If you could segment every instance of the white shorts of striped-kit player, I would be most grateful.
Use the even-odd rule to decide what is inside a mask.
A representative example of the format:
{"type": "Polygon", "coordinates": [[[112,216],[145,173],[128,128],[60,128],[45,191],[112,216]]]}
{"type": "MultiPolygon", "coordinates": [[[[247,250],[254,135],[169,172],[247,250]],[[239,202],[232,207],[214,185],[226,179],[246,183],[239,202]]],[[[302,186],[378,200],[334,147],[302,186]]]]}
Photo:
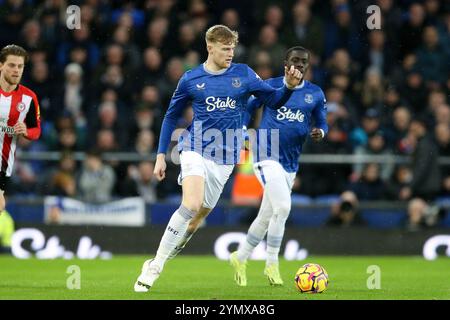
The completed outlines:
{"type": "Polygon", "coordinates": [[[180,155],[181,170],[178,179],[178,183],[181,185],[184,178],[188,176],[202,176],[205,180],[205,192],[204,196],[203,207],[211,209],[215,207],[223,190],[225,184],[233,171],[234,165],[228,165],[218,164],[211,160],[203,158],[200,154],[193,151],[182,151],[180,155]]]}

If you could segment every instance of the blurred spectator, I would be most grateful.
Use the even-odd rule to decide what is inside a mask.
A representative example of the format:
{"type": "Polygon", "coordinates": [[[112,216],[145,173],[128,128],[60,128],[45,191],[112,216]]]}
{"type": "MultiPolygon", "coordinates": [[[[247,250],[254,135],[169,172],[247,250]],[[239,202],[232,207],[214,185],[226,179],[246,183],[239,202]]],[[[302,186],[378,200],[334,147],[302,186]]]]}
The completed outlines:
{"type": "Polygon", "coordinates": [[[46,6],[48,2],[44,4],[44,6],[37,10],[36,16],[39,20],[41,27],[42,39],[51,46],[54,47],[61,39],[63,32],[63,28],[64,22],[63,24],[60,18],[61,15],[60,12],[57,8],[50,8],[46,6]]]}
{"type": "Polygon", "coordinates": [[[427,88],[432,89],[440,88],[446,81],[450,72],[449,63],[450,55],[444,51],[442,46],[439,41],[439,37],[437,29],[433,26],[427,26],[423,31],[423,45],[419,47],[416,53],[417,57],[417,69],[423,77],[427,88]]]}
{"type": "Polygon", "coordinates": [[[52,188],[48,194],[74,198],[76,195],[76,179],[72,176],[70,174],[61,172],[57,172],[52,178],[50,182],[52,188]]]}
{"type": "Polygon", "coordinates": [[[162,58],[160,52],[154,47],[147,47],[143,52],[143,63],[142,67],[138,69],[137,76],[137,82],[139,90],[146,85],[155,85],[158,81],[163,75],[162,58]]]}
{"type": "Polygon", "coordinates": [[[380,166],[376,163],[367,163],[363,168],[360,179],[350,184],[348,189],[354,192],[359,200],[374,201],[378,200],[382,200],[385,186],[381,178],[380,173],[380,166]]]}
{"type": "Polygon", "coordinates": [[[412,108],[413,114],[421,114],[426,103],[427,92],[421,74],[414,69],[406,74],[406,80],[401,90],[401,94],[405,97],[405,99],[412,108]]]}
{"type": "Polygon", "coordinates": [[[24,25],[22,29],[22,35],[20,44],[25,50],[29,51],[33,51],[37,49],[41,49],[49,50],[48,46],[43,40],[41,36],[41,27],[39,21],[35,20],[28,20],[24,25]]]}
{"type": "Polygon", "coordinates": [[[203,52],[203,44],[204,40],[197,37],[196,31],[193,24],[189,22],[185,22],[179,27],[178,34],[178,41],[171,42],[171,46],[170,53],[171,56],[183,56],[187,54],[191,50],[198,52],[203,52]]]}
{"type": "Polygon", "coordinates": [[[78,190],[81,200],[87,202],[96,203],[109,202],[112,198],[112,193],[116,180],[116,176],[113,169],[108,165],[104,164],[100,153],[94,149],[85,154],[87,155],[80,173],[78,184],[78,190]]]}
{"type": "Polygon", "coordinates": [[[423,6],[419,3],[414,3],[410,5],[406,20],[401,27],[399,34],[398,40],[400,43],[400,58],[404,58],[406,54],[411,53],[420,46],[422,37],[422,33],[424,28],[425,18],[425,14],[423,6]]]}
{"type": "Polygon", "coordinates": [[[365,109],[372,108],[380,108],[383,100],[384,94],[384,85],[382,75],[378,68],[374,67],[369,67],[371,68],[366,69],[365,77],[361,93],[361,101],[362,105],[365,109]]]}
{"type": "Polygon", "coordinates": [[[97,65],[100,57],[100,50],[98,45],[91,38],[91,31],[87,25],[81,25],[81,29],[76,29],[69,34],[72,35],[72,39],[69,40],[62,43],[58,49],[57,60],[58,58],[58,65],[62,68],[68,63],[70,56],[71,50],[74,48],[81,47],[85,49],[88,56],[86,60],[90,71],[97,65]]]}
{"type": "Polygon", "coordinates": [[[440,105],[436,110],[435,114],[434,112],[435,119],[436,120],[432,122],[436,125],[443,124],[449,125],[450,123],[450,106],[448,105],[440,105]]]}
{"type": "Polygon", "coordinates": [[[49,69],[47,63],[42,61],[32,65],[30,77],[29,81],[27,81],[27,85],[33,89],[39,99],[39,104],[41,115],[41,121],[55,121],[60,107],[55,100],[55,94],[54,90],[57,85],[55,85],[55,80],[50,77],[49,69]]]}
{"type": "Polygon", "coordinates": [[[99,150],[101,153],[110,152],[115,152],[120,151],[118,145],[117,140],[118,140],[114,133],[115,132],[110,129],[105,129],[102,129],[97,132],[95,148],[99,150]]]}
{"type": "Polygon", "coordinates": [[[333,76],[337,74],[341,75],[345,75],[349,78],[350,82],[354,82],[357,77],[359,70],[359,65],[353,61],[352,61],[348,52],[346,49],[341,48],[333,51],[332,55],[328,60],[327,58],[325,66],[328,74],[328,80],[332,78],[333,76]]]}
{"type": "Polygon", "coordinates": [[[155,137],[152,131],[144,129],[139,132],[134,146],[134,150],[133,151],[138,153],[139,154],[145,156],[152,154],[156,151],[155,148],[155,137]]]}
{"type": "MultiPolygon", "coordinates": [[[[434,131],[440,156],[450,157],[450,131],[449,122],[445,123],[440,123],[435,127],[434,131]]],[[[450,196],[450,165],[441,165],[442,177],[442,181],[440,195],[445,196],[450,196]]]]}
{"type": "Polygon", "coordinates": [[[369,135],[371,135],[381,129],[380,116],[379,112],[373,108],[369,108],[365,113],[362,119],[361,127],[355,128],[351,133],[351,140],[355,151],[358,146],[363,146],[367,145],[369,135]]]}
{"type": "Polygon", "coordinates": [[[325,36],[325,43],[324,54],[327,59],[339,48],[347,48],[352,58],[358,58],[361,52],[360,45],[361,41],[355,27],[352,23],[351,14],[349,4],[344,1],[332,1],[333,7],[333,18],[326,23],[325,36]]]}
{"type": "Polygon", "coordinates": [[[390,73],[393,66],[395,62],[395,58],[391,48],[388,46],[386,44],[385,34],[383,30],[373,30],[368,34],[369,46],[365,51],[362,57],[362,65],[368,68],[373,68],[377,69],[380,73],[386,75],[390,73]]]}
{"type": "MultiPolygon", "coordinates": [[[[46,163],[36,160],[27,160],[17,159],[14,165],[12,176],[11,174],[10,192],[19,194],[32,195],[36,194],[38,190],[38,185],[40,173],[44,171],[46,163]]],[[[21,137],[17,139],[17,147],[16,151],[21,152],[23,151],[32,153],[46,151],[45,145],[40,141],[32,141],[21,137]]]]}
{"type": "Polygon", "coordinates": [[[409,135],[414,139],[415,146],[413,154],[412,165],[413,178],[409,186],[405,187],[401,190],[401,198],[407,199],[413,197],[417,197],[429,201],[433,200],[437,195],[440,189],[441,181],[441,175],[438,163],[438,150],[435,143],[427,130],[427,124],[425,119],[418,117],[412,120],[409,131],[409,135]]]}
{"type": "MultiPolygon", "coordinates": [[[[200,45],[202,44],[203,36],[205,33],[210,22],[209,8],[204,0],[194,0],[190,1],[188,11],[189,17],[192,22],[198,40],[200,45]]],[[[205,53],[204,58],[206,59],[207,55],[205,53]]],[[[204,51],[200,48],[199,49],[200,51],[204,51]]]]}
{"type": "Polygon", "coordinates": [[[87,101],[87,89],[83,82],[83,71],[80,65],[72,63],[67,65],[64,72],[65,76],[65,83],[60,98],[59,105],[63,107],[59,114],[60,115],[64,113],[70,115],[74,119],[77,126],[81,127],[85,127],[86,125],[85,111],[90,101],[87,101]]]}
{"type": "Polygon", "coordinates": [[[234,8],[229,8],[222,13],[221,23],[228,27],[232,30],[239,30],[239,41],[235,48],[233,61],[240,63],[245,63],[246,59],[246,55],[247,51],[246,44],[248,45],[250,35],[247,28],[246,24],[241,23],[241,19],[238,12],[234,8]]]}
{"type": "MultiPolygon", "coordinates": [[[[392,85],[388,85],[386,89],[386,91],[384,95],[384,105],[389,111],[393,110],[402,104],[404,104],[404,100],[403,102],[401,97],[397,87],[396,87],[392,85]]],[[[388,111],[387,115],[392,115],[392,113],[388,111]]]]}
{"type": "MultiPolygon", "coordinates": [[[[386,145],[385,136],[383,131],[377,131],[369,135],[367,145],[363,146],[356,147],[354,154],[362,156],[388,156],[393,153],[386,145]]],[[[381,179],[385,181],[391,176],[394,166],[394,162],[383,162],[378,169],[380,172],[381,179]]],[[[364,169],[365,165],[362,163],[358,163],[353,165],[353,172],[351,180],[355,182],[362,176],[364,169]]],[[[359,195],[357,196],[362,199],[359,195]]]]}
{"type": "Polygon", "coordinates": [[[402,12],[400,8],[395,5],[395,0],[377,0],[376,4],[380,7],[382,16],[382,30],[386,32],[387,43],[391,44],[398,43],[398,31],[402,23],[402,12]]]}
{"type": "Polygon", "coordinates": [[[332,205],[331,210],[331,215],[329,219],[326,223],[327,226],[339,226],[343,227],[356,226],[360,226],[365,224],[364,220],[361,217],[359,211],[359,202],[356,194],[351,191],[344,191],[340,196],[340,200],[332,205]]]}
{"type": "Polygon", "coordinates": [[[77,138],[76,131],[72,128],[65,128],[60,131],[58,135],[58,142],[57,149],[60,150],[66,151],[70,151],[72,152],[81,150],[78,144],[77,143],[77,138]]]}
{"type": "MultiPolygon", "coordinates": [[[[446,104],[447,97],[446,97],[445,93],[441,90],[433,90],[429,93],[428,97],[427,106],[426,112],[429,114],[430,117],[436,117],[436,113],[438,108],[441,106],[446,104]]],[[[438,120],[439,122],[439,119],[435,119],[438,120]]]]}
{"type": "Polygon", "coordinates": [[[134,71],[139,69],[141,58],[140,59],[141,54],[139,49],[137,45],[133,42],[131,38],[131,34],[130,30],[120,26],[115,29],[113,36],[113,43],[120,46],[123,50],[123,53],[126,58],[125,62],[129,65],[130,69],[134,71]]]}
{"type": "Polygon", "coordinates": [[[76,174],[77,168],[75,159],[73,153],[69,152],[63,152],[60,159],[58,163],[58,168],[52,170],[46,175],[45,179],[41,181],[42,189],[44,195],[53,195],[71,197],[75,197],[77,192],[76,183],[76,174]]]}
{"type": "Polygon", "coordinates": [[[394,111],[392,116],[391,121],[388,126],[389,128],[387,133],[388,145],[394,150],[398,153],[403,154],[409,154],[410,152],[408,143],[405,139],[407,136],[411,119],[411,114],[408,108],[402,106],[398,106],[394,111]]]}
{"type": "MultiPolygon", "coordinates": [[[[428,25],[436,25],[438,22],[438,17],[440,13],[441,5],[440,1],[438,0],[425,0],[424,2],[424,6],[426,17],[426,21],[428,25]]],[[[442,8],[442,9],[446,10],[443,8],[442,8]]]]}
{"type": "Polygon", "coordinates": [[[16,42],[20,37],[20,31],[28,18],[32,16],[32,9],[28,2],[24,0],[5,0],[0,3],[0,28],[2,31],[0,34],[0,43],[2,47],[8,44],[16,42]]]}
{"type": "MultiPolygon", "coordinates": [[[[119,117],[117,109],[116,104],[112,102],[102,102],[99,108],[98,119],[91,129],[91,137],[96,136],[98,132],[104,129],[111,130],[114,134],[118,149],[121,150],[127,145],[128,140],[128,136],[126,128],[126,124],[124,119],[119,117]]],[[[95,141],[91,140],[91,146],[95,141]]]]}
{"type": "Polygon", "coordinates": [[[322,21],[311,14],[310,8],[307,3],[298,1],[294,6],[292,12],[293,27],[286,31],[287,34],[283,33],[281,37],[286,43],[288,47],[300,45],[306,48],[319,57],[322,57],[323,53],[323,41],[324,33],[322,21]]]}
{"type": "Polygon", "coordinates": [[[391,176],[385,185],[384,190],[384,197],[389,200],[402,201],[407,200],[401,192],[402,189],[409,186],[412,180],[413,174],[408,166],[400,164],[396,166],[391,176]]]}
{"type": "Polygon", "coordinates": [[[286,50],[285,46],[278,42],[278,34],[276,30],[273,26],[269,25],[264,25],[261,30],[258,37],[258,41],[251,46],[249,52],[249,58],[248,63],[253,66],[253,61],[255,61],[256,57],[259,53],[263,51],[267,52],[270,57],[271,65],[272,68],[277,74],[283,70],[284,54],[286,50]]]}
{"type": "Polygon", "coordinates": [[[171,98],[174,91],[177,86],[179,80],[184,73],[184,69],[183,62],[180,58],[176,57],[169,60],[167,64],[166,72],[164,78],[158,82],[158,88],[160,92],[161,101],[163,105],[167,108],[169,104],[171,98]]]}
{"type": "Polygon", "coordinates": [[[407,222],[406,227],[408,231],[417,231],[425,227],[432,227],[436,226],[440,224],[445,215],[445,210],[436,205],[432,205],[423,200],[424,199],[416,198],[410,201],[408,205],[408,218],[407,222]]]}
{"type": "Polygon", "coordinates": [[[155,111],[149,107],[145,104],[140,104],[142,105],[137,106],[135,112],[135,118],[133,124],[129,126],[130,134],[129,142],[128,146],[132,145],[136,140],[140,132],[147,130],[153,132],[159,132],[158,120],[155,117],[155,111]]]}
{"type": "Polygon", "coordinates": [[[144,47],[154,47],[160,50],[163,50],[164,54],[166,54],[166,50],[163,48],[166,44],[166,40],[169,28],[169,21],[166,17],[160,16],[154,18],[147,26],[146,38],[143,42],[144,47]]]}
{"type": "Polygon", "coordinates": [[[264,20],[263,25],[269,25],[275,28],[275,29],[279,34],[283,33],[284,20],[284,16],[282,8],[279,5],[275,4],[270,4],[266,9],[264,15],[264,20]]]}
{"type": "Polygon", "coordinates": [[[121,196],[128,197],[134,197],[139,196],[143,198],[146,203],[153,203],[157,201],[156,192],[156,185],[157,183],[155,179],[153,179],[153,174],[154,164],[149,161],[144,161],[139,163],[137,167],[133,166],[129,166],[128,175],[122,184],[121,191],[121,196]]]}

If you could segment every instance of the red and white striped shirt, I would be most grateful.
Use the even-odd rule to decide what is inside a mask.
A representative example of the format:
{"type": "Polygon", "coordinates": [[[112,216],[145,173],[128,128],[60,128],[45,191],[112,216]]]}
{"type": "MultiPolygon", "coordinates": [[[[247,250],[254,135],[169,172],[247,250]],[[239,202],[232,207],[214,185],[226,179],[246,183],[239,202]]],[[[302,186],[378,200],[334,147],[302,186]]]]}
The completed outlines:
{"type": "Polygon", "coordinates": [[[15,155],[17,135],[14,135],[14,125],[18,122],[24,122],[27,127],[27,138],[31,140],[37,140],[41,134],[40,121],[40,114],[38,101],[34,92],[23,85],[18,85],[12,92],[5,92],[0,87],[0,139],[1,161],[1,167],[0,171],[5,173],[7,177],[11,176],[15,155]]]}

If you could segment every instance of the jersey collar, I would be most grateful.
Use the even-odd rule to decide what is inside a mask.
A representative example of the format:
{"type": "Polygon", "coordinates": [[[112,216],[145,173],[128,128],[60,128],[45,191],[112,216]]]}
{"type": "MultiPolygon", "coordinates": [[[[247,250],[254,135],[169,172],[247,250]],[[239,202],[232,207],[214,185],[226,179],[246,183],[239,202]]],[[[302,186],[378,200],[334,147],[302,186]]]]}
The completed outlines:
{"type": "Polygon", "coordinates": [[[20,86],[20,85],[19,83],[16,87],[16,88],[9,92],[4,91],[1,87],[0,89],[0,93],[4,95],[4,96],[8,96],[13,94],[13,93],[18,91],[20,86]]]}
{"type": "Polygon", "coordinates": [[[207,69],[205,65],[206,62],[205,61],[202,65],[204,71],[207,73],[214,75],[219,75],[225,73],[229,68],[229,67],[225,69],[218,71],[212,71],[207,69]]]}
{"type": "MultiPolygon", "coordinates": [[[[303,88],[305,84],[305,80],[303,79],[301,83],[294,88],[294,90],[303,88]]],[[[283,82],[286,87],[287,84],[284,76],[283,78],[283,82]]]]}

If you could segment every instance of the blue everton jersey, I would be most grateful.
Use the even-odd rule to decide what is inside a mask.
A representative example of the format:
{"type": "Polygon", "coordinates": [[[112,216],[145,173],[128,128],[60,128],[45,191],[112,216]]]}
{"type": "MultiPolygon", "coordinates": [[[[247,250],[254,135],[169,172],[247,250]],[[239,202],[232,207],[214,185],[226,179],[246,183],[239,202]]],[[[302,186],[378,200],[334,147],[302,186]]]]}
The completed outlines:
{"type": "Polygon", "coordinates": [[[293,92],[282,85],[276,90],[267,83],[261,80],[255,72],[245,64],[236,64],[232,63],[230,67],[220,72],[215,73],[205,69],[203,64],[184,74],[180,80],[171,100],[169,107],[164,118],[159,142],[158,153],[166,153],[171,139],[171,135],[185,107],[191,103],[194,115],[192,124],[187,128],[187,132],[181,136],[178,142],[179,151],[194,151],[209,159],[221,164],[237,164],[239,152],[242,144],[242,135],[243,115],[246,108],[248,98],[251,94],[260,98],[264,103],[278,106],[284,104],[293,92]]]}
{"type": "MultiPolygon", "coordinates": [[[[311,120],[315,121],[314,126],[323,130],[325,135],[328,131],[326,119],[326,100],[323,91],[317,86],[308,81],[304,80],[300,85],[295,88],[293,93],[287,102],[278,109],[266,103],[256,138],[256,143],[254,150],[257,161],[270,159],[279,161],[279,162],[287,172],[296,172],[298,169],[298,161],[302,150],[302,146],[309,134],[313,124],[311,120]]],[[[250,97],[248,104],[248,108],[244,125],[247,124],[254,110],[264,104],[260,99],[250,97]]],[[[283,77],[279,77],[266,80],[267,83],[274,87],[278,87],[283,86],[283,77]]]]}

